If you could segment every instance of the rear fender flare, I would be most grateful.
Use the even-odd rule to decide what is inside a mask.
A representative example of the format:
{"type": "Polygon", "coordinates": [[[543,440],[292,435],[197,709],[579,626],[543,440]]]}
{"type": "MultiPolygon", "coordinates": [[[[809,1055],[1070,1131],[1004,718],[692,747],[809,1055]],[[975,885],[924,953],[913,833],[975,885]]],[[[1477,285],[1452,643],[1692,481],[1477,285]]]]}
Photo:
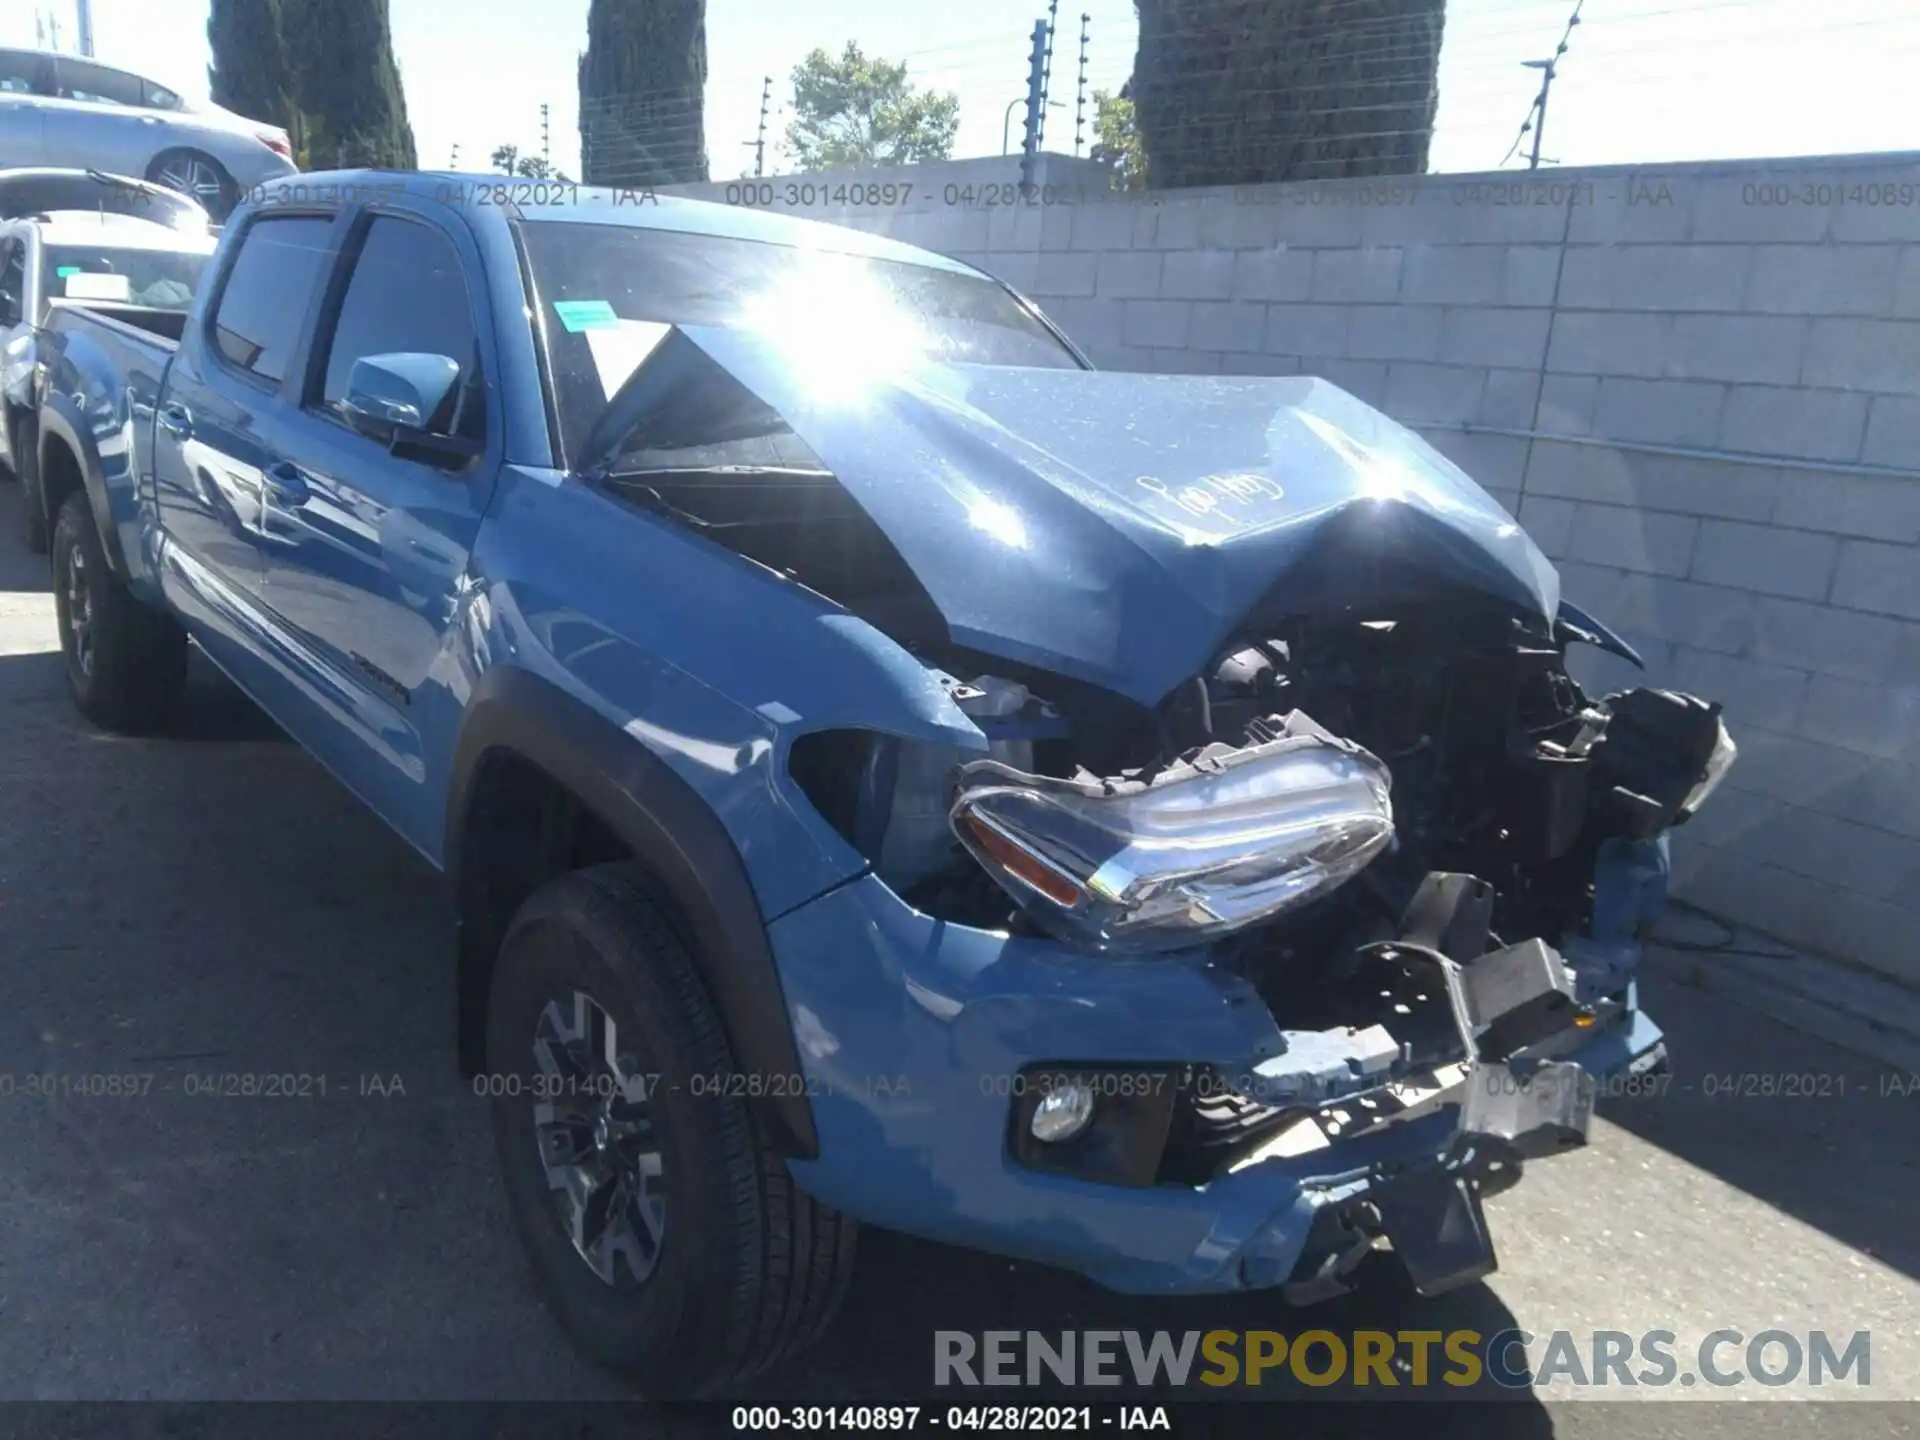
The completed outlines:
{"type": "MultiPolygon", "coordinates": [[[[121,536],[106,487],[104,465],[93,433],[67,395],[49,392],[43,399],[38,415],[35,475],[22,481],[35,485],[43,503],[49,499],[46,493],[47,457],[53,444],[63,444],[78,460],[84,489],[110,566],[122,581],[131,584],[134,579],[121,545],[121,536]]],[[[57,518],[57,505],[45,504],[49,528],[57,518]]]]}

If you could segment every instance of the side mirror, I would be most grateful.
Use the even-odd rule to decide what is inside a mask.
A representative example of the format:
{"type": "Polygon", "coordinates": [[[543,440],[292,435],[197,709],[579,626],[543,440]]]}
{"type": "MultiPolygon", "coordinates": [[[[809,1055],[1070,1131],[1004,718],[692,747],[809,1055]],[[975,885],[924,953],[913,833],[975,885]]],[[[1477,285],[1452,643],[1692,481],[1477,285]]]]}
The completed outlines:
{"type": "Polygon", "coordinates": [[[346,419],[356,429],[387,444],[431,440],[435,423],[448,411],[460,379],[460,365],[448,356],[428,353],[401,352],[367,356],[353,363],[341,409],[346,419]]]}

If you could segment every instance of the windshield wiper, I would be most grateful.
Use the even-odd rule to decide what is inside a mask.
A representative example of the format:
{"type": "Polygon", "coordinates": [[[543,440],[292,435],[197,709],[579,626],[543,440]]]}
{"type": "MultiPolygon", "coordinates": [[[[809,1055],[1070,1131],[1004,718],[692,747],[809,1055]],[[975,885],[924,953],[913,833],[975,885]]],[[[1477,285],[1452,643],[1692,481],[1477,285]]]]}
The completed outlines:
{"type": "Polygon", "coordinates": [[[726,464],[655,467],[625,470],[613,467],[600,477],[609,480],[644,481],[671,484],[682,481],[707,481],[736,478],[793,480],[798,481],[832,479],[832,471],[816,466],[768,465],[736,463],[726,464]]]}
{"type": "Polygon", "coordinates": [[[127,192],[137,195],[144,201],[151,203],[153,196],[147,189],[127,178],[110,174],[96,168],[88,168],[84,173],[95,182],[106,185],[118,191],[127,192]]]}

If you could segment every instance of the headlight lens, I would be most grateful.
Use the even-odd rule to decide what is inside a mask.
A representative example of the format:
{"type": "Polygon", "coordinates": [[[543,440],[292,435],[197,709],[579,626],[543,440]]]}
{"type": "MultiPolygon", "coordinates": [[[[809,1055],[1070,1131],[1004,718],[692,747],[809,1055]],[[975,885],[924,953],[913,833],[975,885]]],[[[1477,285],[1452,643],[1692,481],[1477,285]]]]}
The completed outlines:
{"type": "Polygon", "coordinates": [[[1364,749],[1333,737],[1296,711],[1278,738],[1240,750],[1217,744],[1145,781],[1033,777],[991,760],[965,765],[950,822],[963,845],[1040,924],[1072,942],[1100,950],[1172,949],[1246,926],[1325,894],[1353,877],[1391,842],[1390,773],[1364,749]]]}
{"type": "Polygon", "coordinates": [[[1691,817],[1717,789],[1737,757],[1738,751],[1722,719],[1719,723],[1715,742],[1700,779],[1681,806],[1679,812],[1680,817],[1691,817]]]}

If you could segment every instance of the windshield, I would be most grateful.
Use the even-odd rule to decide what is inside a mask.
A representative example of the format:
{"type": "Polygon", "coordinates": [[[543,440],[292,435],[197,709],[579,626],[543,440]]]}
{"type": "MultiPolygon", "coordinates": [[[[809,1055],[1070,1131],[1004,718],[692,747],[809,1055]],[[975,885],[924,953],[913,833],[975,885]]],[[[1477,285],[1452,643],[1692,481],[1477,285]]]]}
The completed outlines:
{"type": "Polygon", "coordinates": [[[184,311],[189,309],[198,280],[209,256],[168,251],[94,246],[51,245],[44,248],[42,294],[51,299],[69,299],[125,304],[155,309],[184,311]]]}
{"type": "Polygon", "coordinates": [[[0,175],[0,220],[78,210],[126,215],[184,231],[205,232],[210,221],[207,212],[194,200],[157,187],[143,186],[111,176],[76,172],[63,174],[0,175]]]}
{"type": "Polygon", "coordinates": [[[565,450],[571,457],[620,384],[647,353],[647,345],[590,344],[590,336],[610,331],[636,338],[670,325],[752,329],[777,342],[818,343],[828,336],[840,347],[860,346],[872,354],[902,353],[944,361],[1050,368],[1078,368],[1074,354],[1006,289],[990,280],[925,266],[736,238],[572,222],[530,221],[521,227],[537,293],[546,308],[551,367],[565,450]]]}

